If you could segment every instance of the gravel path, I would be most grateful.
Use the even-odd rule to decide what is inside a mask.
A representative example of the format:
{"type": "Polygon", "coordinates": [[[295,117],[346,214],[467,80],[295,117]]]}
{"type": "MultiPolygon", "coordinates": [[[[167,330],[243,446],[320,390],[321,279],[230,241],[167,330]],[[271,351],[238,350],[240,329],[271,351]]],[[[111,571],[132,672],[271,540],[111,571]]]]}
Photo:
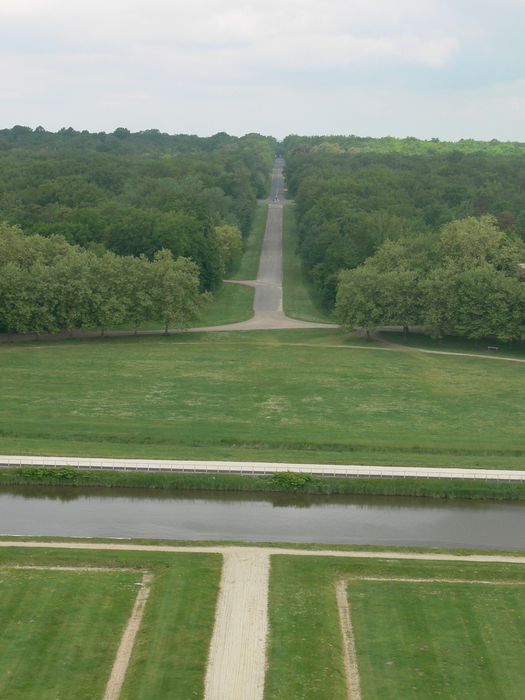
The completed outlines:
{"type": "Polygon", "coordinates": [[[270,558],[268,553],[262,554],[235,548],[224,554],[221,585],[205,683],[205,700],[263,700],[266,660],[266,643],[268,628],[268,594],[270,558]]]}

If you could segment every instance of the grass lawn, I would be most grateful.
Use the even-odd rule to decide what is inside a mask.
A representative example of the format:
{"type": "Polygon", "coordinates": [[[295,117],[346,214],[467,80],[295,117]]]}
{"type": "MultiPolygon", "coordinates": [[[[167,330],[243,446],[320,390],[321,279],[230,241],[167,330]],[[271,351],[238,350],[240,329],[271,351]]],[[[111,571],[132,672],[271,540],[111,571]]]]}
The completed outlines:
{"type": "Polygon", "coordinates": [[[245,250],[239,268],[233,276],[232,274],[232,279],[241,280],[255,280],[257,276],[259,261],[266,225],[268,210],[268,205],[265,201],[264,203],[259,203],[254,218],[251,231],[245,242],[245,250]]]}
{"type": "Polygon", "coordinates": [[[217,459],[253,459],[283,461],[524,468],[525,462],[525,395],[518,390],[524,372],[522,365],[481,359],[356,349],[338,330],[296,331],[178,335],[167,337],[116,339],[23,344],[0,347],[0,453],[65,454],[217,459]]]}
{"type": "Polygon", "coordinates": [[[138,572],[85,573],[56,571],[24,571],[0,570],[0,694],[4,700],[61,700],[70,700],[72,687],[76,698],[89,700],[102,697],[124,627],[130,614],[144,568],[155,574],[151,592],[136,641],[121,698],[125,700],[156,700],[162,697],[180,700],[203,696],[204,678],[221,570],[221,557],[214,555],[164,555],[136,552],[96,552],[57,550],[18,550],[0,550],[0,566],[19,564],[85,566],[134,567],[138,572]]]}
{"type": "Polygon", "coordinates": [[[124,627],[130,614],[137,591],[136,582],[142,580],[139,573],[112,573],[0,570],[0,696],[5,700],[54,700],[72,698],[72,693],[77,700],[102,697],[124,627]]]}
{"type": "Polygon", "coordinates": [[[355,633],[357,657],[364,700],[397,700],[401,698],[425,699],[490,700],[499,697],[508,700],[520,700],[523,696],[523,670],[525,662],[525,586],[513,586],[431,583],[353,582],[348,589],[355,633]]]}
{"type": "Polygon", "coordinates": [[[343,669],[342,648],[334,582],[347,578],[363,700],[399,700],[404,697],[419,700],[457,700],[502,698],[519,700],[523,694],[523,669],[525,661],[525,586],[488,586],[480,584],[404,583],[359,581],[360,576],[512,581],[523,581],[523,567],[512,565],[479,565],[442,562],[339,560],[279,556],[273,559],[270,595],[270,629],[269,668],[266,681],[266,700],[347,700],[343,669]]]}
{"type": "Polygon", "coordinates": [[[293,205],[286,205],[283,209],[283,307],[286,314],[290,317],[309,321],[320,322],[332,320],[320,307],[316,300],[314,291],[311,285],[304,275],[300,258],[296,251],[297,241],[295,211],[293,205]]]}
{"type": "Polygon", "coordinates": [[[216,296],[197,321],[193,323],[193,327],[202,327],[234,323],[250,319],[253,315],[253,309],[254,289],[246,286],[233,284],[224,284],[216,296]]]}

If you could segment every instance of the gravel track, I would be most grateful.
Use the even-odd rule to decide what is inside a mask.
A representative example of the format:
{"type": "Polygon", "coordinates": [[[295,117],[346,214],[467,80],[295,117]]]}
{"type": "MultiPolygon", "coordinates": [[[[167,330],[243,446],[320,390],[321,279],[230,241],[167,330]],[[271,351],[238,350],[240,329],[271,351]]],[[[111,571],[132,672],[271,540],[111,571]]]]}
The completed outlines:
{"type": "Polygon", "coordinates": [[[222,576],[214,629],[210,649],[205,685],[204,700],[263,700],[266,663],[266,644],[268,628],[268,593],[270,562],[269,555],[234,549],[224,554],[222,576]]]}

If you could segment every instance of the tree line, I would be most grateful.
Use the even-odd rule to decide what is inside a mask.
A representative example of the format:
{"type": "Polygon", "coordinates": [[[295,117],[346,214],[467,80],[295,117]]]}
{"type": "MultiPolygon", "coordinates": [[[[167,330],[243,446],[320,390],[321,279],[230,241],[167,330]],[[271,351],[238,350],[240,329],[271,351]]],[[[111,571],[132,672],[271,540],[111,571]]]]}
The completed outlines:
{"type": "Polygon", "coordinates": [[[289,136],[284,141],[288,190],[295,199],[299,239],[299,251],[305,268],[326,308],[334,308],[340,270],[355,268],[365,262],[387,240],[418,238],[434,239],[443,226],[455,220],[492,215],[505,235],[525,239],[525,144],[466,141],[455,143],[409,139],[362,139],[358,137],[307,137],[289,136]]]}
{"type": "Polygon", "coordinates": [[[369,332],[378,325],[426,326],[433,335],[460,334],[470,338],[495,337],[505,341],[525,338],[525,285],[517,280],[517,265],[525,262],[525,145],[466,141],[453,144],[413,139],[360,139],[356,137],[291,137],[285,138],[286,170],[289,191],[295,198],[299,237],[299,251],[305,268],[326,307],[334,310],[345,327],[363,327],[369,332]]]}
{"type": "Polygon", "coordinates": [[[515,237],[509,237],[499,228],[495,219],[490,216],[455,221],[444,226],[439,234],[431,243],[421,238],[387,241],[358,268],[341,271],[336,300],[336,315],[346,328],[363,328],[369,333],[378,326],[387,325],[402,326],[407,333],[410,326],[425,326],[433,336],[460,335],[473,339],[492,337],[504,341],[525,340],[525,285],[517,277],[517,261],[525,260],[525,243],[515,237]]]}
{"type": "Polygon", "coordinates": [[[213,292],[221,286],[223,268],[216,232],[218,226],[236,227],[244,237],[250,230],[258,199],[267,196],[276,144],[274,139],[253,133],[239,138],[220,133],[208,138],[184,135],[170,135],[154,130],[132,133],[122,127],[111,134],[63,129],[56,133],[19,126],[0,131],[0,219],[22,228],[25,233],[46,236],[60,235],[69,243],[100,252],[106,250],[124,256],[145,256],[150,260],[162,249],[169,250],[173,256],[190,258],[198,265],[201,288],[213,292]]]}
{"type": "Polygon", "coordinates": [[[69,244],[62,236],[26,236],[16,227],[0,224],[0,331],[7,333],[37,333],[66,332],[70,334],[81,328],[99,328],[102,334],[106,329],[125,324],[136,329],[145,321],[155,320],[162,324],[167,332],[169,327],[184,329],[197,318],[209,295],[201,291],[198,265],[190,259],[183,257],[174,258],[171,251],[164,249],[156,252],[151,260],[143,256],[119,256],[109,251],[93,251],[69,244]]]}

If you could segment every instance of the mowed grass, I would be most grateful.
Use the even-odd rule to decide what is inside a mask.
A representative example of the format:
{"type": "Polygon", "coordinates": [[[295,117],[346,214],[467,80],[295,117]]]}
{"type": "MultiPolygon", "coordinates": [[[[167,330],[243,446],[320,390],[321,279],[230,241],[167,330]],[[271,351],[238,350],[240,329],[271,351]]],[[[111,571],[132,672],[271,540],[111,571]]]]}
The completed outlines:
{"type": "Polygon", "coordinates": [[[137,573],[113,573],[0,570],[0,697],[4,700],[66,700],[73,696],[79,700],[102,697],[125,624],[130,614],[137,591],[136,582],[143,578],[137,573]]]}
{"type": "Polygon", "coordinates": [[[283,207],[283,307],[286,314],[292,318],[316,322],[328,322],[333,320],[321,308],[311,284],[304,274],[300,257],[297,252],[297,238],[295,210],[293,205],[288,204],[283,207]]]}
{"type": "Polygon", "coordinates": [[[0,346],[0,453],[26,453],[187,458],[268,459],[279,461],[480,466],[523,468],[525,461],[525,395],[521,390],[525,368],[518,364],[480,359],[401,352],[356,349],[341,333],[330,331],[285,331],[278,332],[187,334],[168,337],[95,340],[0,346]]]}
{"type": "Polygon", "coordinates": [[[193,327],[204,327],[234,323],[250,319],[253,315],[254,288],[241,285],[225,283],[212,302],[205,309],[199,319],[192,324],[193,327]]]}
{"type": "Polygon", "coordinates": [[[17,550],[16,546],[0,552],[0,565],[71,566],[134,567],[136,572],[9,571],[0,569],[0,697],[4,700],[68,700],[72,697],[89,700],[102,697],[122,634],[130,614],[144,570],[149,570],[154,576],[150,595],[136,640],[121,696],[121,700],[157,700],[166,696],[173,700],[185,700],[203,697],[206,665],[213,626],[221,569],[221,559],[218,555],[196,554],[156,554],[137,552],[84,552],[80,550],[17,550]]]}
{"type": "Polygon", "coordinates": [[[347,700],[341,636],[335,591],[336,581],[347,579],[363,700],[397,700],[408,698],[419,700],[519,699],[523,697],[523,669],[525,662],[525,586],[448,583],[411,583],[358,581],[361,576],[390,577],[509,581],[523,583],[523,567],[514,565],[479,565],[451,562],[343,560],[279,556],[273,558],[270,593],[270,644],[265,700],[347,700]]]}
{"type": "Polygon", "coordinates": [[[521,700],[523,696],[523,670],[525,666],[525,586],[509,586],[477,584],[370,582],[353,582],[347,589],[352,612],[357,655],[364,700],[397,700],[402,697],[417,700],[492,700],[499,697],[508,700],[521,700]]]}
{"type": "Polygon", "coordinates": [[[185,335],[167,338],[145,338],[0,347],[0,414],[2,429],[1,450],[8,452],[23,445],[32,451],[68,453],[76,441],[100,454],[101,445],[107,454],[166,456],[222,456],[224,449],[242,459],[272,452],[283,460],[302,455],[302,461],[321,461],[338,455],[338,461],[349,461],[356,453],[375,454],[374,462],[397,456],[398,462],[411,456],[437,458],[436,463],[492,462],[501,465],[501,456],[513,460],[512,467],[521,464],[525,448],[522,427],[525,416],[525,397],[518,390],[524,369],[519,365],[466,358],[426,355],[418,353],[369,351],[329,344],[344,338],[319,331],[276,333],[185,335]],[[507,420],[511,405],[513,420],[507,420]]]}
{"type": "Polygon", "coordinates": [[[243,256],[240,263],[238,270],[232,275],[232,279],[241,280],[252,280],[256,279],[259,265],[259,260],[263,242],[267,219],[268,211],[268,202],[260,202],[257,207],[250,232],[244,243],[245,247],[243,256]]]}

